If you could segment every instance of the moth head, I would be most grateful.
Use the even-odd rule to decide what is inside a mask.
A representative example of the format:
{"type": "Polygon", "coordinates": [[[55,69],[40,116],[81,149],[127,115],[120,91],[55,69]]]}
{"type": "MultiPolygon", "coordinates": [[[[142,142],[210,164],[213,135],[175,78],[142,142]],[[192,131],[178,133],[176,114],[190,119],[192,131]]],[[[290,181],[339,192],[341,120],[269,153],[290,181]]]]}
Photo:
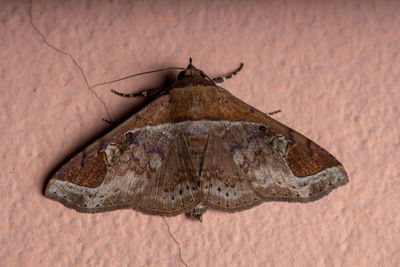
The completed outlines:
{"type": "Polygon", "coordinates": [[[208,78],[206,74],[202,71],[198,69],[192,65],[192,60],[190,57],[189,62],[189,63],[185,70],[181,71],[178,75],[178,78],[176,79],[180,80],[186,77],[195,78],[208,78]]]}

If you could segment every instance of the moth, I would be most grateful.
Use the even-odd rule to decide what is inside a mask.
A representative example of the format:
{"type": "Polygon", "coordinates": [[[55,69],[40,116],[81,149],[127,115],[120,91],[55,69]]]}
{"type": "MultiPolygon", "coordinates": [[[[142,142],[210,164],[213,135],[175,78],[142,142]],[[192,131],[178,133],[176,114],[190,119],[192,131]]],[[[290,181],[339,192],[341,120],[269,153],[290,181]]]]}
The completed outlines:
{"type": "MultiPolygon", "coordinates": [[[[105,136],[96,141],[70,160],[55,173],[48,182],[45,192],[46,196],[80,212],[99,212],[125,208],[130,208],[146,213],[169,216],[185,213],[200,221],[207,207],[232,212],[248,209],[265,201],[307,202],[318,199],[327,194],[333,189],[348,182],[348,177],[342,164],[328,152],[306,137],[243,102],[215,83],[225,80],[221,78],[211,79],[202,71],[193,66],[191,59],[189,65],[179,73],[177,80],[172,86],[166,89],[152,89],[136,94],[127,94],[115,93],[124,96],[148,95],[154,100],[105,136]]],[[[241,69],[242,66],[226,78],[231,77],[241,69]]]]}

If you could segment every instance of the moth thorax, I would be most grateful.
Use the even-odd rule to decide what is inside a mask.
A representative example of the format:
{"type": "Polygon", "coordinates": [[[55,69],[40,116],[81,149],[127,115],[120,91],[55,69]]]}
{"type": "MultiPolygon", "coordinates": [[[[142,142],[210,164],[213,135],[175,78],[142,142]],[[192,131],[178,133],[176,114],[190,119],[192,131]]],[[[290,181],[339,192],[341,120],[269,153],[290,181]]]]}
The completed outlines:
{"type": "Polygon", "coordinates": [[[195,67],[191,64],[189,64],[185,70],[180,72],[178,75],[178,80],[179,80],[185,77],[205,77],[205,74],[200,70],[195,67]]]}

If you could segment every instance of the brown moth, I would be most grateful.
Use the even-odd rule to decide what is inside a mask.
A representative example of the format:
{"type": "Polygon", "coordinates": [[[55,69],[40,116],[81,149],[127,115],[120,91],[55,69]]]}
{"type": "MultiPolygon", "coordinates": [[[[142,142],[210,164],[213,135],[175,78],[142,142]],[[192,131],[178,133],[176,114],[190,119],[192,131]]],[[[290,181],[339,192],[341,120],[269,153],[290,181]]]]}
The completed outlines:
{"type": "MultiPolygon", "coordinates": [[[[153,101],[108,134],[93,143],[69,161],[50,178],[45,191],[46,196],[80,212],[99,212],[125,208],[132,208],[146,213],[170,216],[186,213],[200,220],[207,207],[232,212],[247,209],[266,201],[283,201],[306,202],[318,199],[327,194],[333,189],[348,182],[348,177],[341,163],[324,149],[306,137],[241,101],[214,83],[221,82],[224,78],[211,79],[200,70],[194,67],[191,63],[178,75],[178,79],[168,90],[151,89],[138,94],[127,95],[115,92],[121,96],[152,95],[153,101]]],[[[226,78],[233,76],[242,66],[226,78]]]]}

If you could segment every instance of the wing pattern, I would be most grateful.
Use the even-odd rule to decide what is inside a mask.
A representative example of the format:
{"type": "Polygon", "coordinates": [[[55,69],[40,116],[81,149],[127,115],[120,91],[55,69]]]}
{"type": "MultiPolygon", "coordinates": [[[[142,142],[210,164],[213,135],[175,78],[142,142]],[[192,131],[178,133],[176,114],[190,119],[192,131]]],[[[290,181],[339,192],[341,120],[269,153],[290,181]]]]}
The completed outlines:
{"type": "MultiPolygon", "coordinates": [[[[306,201],[318,198],[345,181],[347,177],[341,166],[328,168],[309,176],[299,177],[293,174],[285,159],[292,141],[286,136],[276,133],[265,125],[259,123],[222,121],[193,121],[142,127],[125,133],[125,142],[111,143],[99,150],[94,156],[103,157],[108,166],[102,183],[92,187],[79,183],[79,175],[75,175],[74,179],[66,180],[53,179],[48,186],[47,195],[60,201],[69,206],[81,211],[92,212],[128,207],[155,214],[173,215],[189,211],[201,202],[215,208],[234,211],[248,208],[267,200],[306,201]]],[[[74,165],[80,165],[78,160],[74,165]]]]}

